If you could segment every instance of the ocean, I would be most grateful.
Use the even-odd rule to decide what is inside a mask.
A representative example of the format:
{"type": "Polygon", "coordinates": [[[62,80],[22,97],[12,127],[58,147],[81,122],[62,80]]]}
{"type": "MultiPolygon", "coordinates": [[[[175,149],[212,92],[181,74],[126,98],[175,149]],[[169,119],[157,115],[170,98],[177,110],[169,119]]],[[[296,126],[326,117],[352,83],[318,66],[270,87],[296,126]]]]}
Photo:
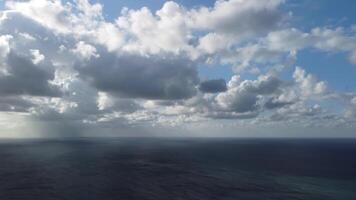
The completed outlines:
{"type": "Polygon", "coordinates": [[[351,200],[356,199],[356,140],[352,139],[253,139],[211,138],[80,138],[74,139],[22,139],[0,140],[0,200],[135,200],[273,200],[351,200]]]}

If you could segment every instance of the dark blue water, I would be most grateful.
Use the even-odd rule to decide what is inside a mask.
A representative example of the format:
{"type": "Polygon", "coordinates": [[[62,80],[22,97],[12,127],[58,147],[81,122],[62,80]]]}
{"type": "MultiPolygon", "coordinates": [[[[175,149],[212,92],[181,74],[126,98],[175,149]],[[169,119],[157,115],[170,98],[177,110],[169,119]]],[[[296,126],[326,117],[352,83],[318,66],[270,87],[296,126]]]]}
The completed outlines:
{"type": "Polygon", "coordinates": [[[311,139],[159,139],[138,138],[123,139],[84,139],[38,140],[0,140],[0,200],[43,200],[59,199],[64,200],[107,200],[111,199],[130,200],[160,200],[219,199],[266,200],[270,199],[290,200],[351,200],[356,199],[356,140],[327,139],[323,140],[311,139]]]}

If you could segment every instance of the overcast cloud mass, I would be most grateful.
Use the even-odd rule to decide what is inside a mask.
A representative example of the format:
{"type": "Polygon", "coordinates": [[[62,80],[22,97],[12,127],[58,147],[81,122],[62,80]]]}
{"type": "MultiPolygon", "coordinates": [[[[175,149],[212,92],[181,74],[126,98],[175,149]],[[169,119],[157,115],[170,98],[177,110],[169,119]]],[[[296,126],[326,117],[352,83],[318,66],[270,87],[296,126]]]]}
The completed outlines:
{"type": "Polygon", "coordinates": [[[356,136],[356,87],[343,85],[349,89],[342,89],[336,82],[342,84],[344,75],[351,73],[356,77],[356,23],[354,18],[347,23],[338,23],[341,19],[329,20],[328,25],[315,23],[311,26],[303,26],[298,20],[303,16],[296,16],[292,10],[294,2],[279,0],[219,0],[210,5],[200,4],[189,6],[170,1],[161,2],[158,10],[143,5],[138,8],[118,7],[116,13],[105,13],[106,4],[85,0],[64,1],[58,0],[37,0],[15,1],[4,1],[0,16],[0,137],[64,136],[113,136],[117,135],[162,136],[216,136],[267,137],[272,136],[295,137],[327,137],[356,136]],[[326,76],[317,60],[332,58],[336,57],[344,63],[330,61],[328,65],[335,69],[340,69],[340,74],[326,76]],[[303,66],[303,59],[315,60],[315,66],[303,66]]]}

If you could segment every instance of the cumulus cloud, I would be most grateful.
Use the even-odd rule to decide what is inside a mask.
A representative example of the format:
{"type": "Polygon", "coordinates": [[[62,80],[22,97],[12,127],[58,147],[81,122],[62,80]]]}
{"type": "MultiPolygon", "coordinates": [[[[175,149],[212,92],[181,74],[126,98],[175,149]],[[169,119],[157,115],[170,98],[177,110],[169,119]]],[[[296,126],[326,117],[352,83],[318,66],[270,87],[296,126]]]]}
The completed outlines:
{"type": "Polygon", "coordinates": [[[109,94],[105,92],[98,92],[97,101],[97,105],[98,109],[103,111],[114,110],[118,110],[122,112],[125,112],[130,113],[138,110],[142,108],[141,107],[135,100],[124,98],[118,98],[109,94]]]}
{"type": "Polygon", "coordinates": [[[325,82],[321,81],[317,81],[317,79],[313,76],[311,74],[307,74],[305,70],[297,66],[293,74],[293,77],[298,84],[302,95],[308,97],[308,96],[319,95],[317,96],[325,94],[327,91],[327,86],[325,82]]]}
{"type": "Polygon", "coordinates": [[[248,80],[242,81],[238,83],[235,78],[230,81],[228,90],[224,93],[219,94],[216,98],[218,103],[222,108],[242,113],[252,111],[256,111],[260,105],[259,101],[264,95],[268,96],[278,92],[280,88],[282,81],[271,75],[272,76],[261,76],[256,80],[248,80]]]}
{"type": "Polygon", "coordinates": [[[103,92],[99,92],[98,94],[97,101],[97,105],[100,111],[101,110],[102,110],[112,107],[114,103],[112,99],[111,99],[107,93],[103,92]]]}
{"type": "Polygon", "coordinates": [[[32,57],[32,62],[36,65],[43,61],[45,58],[46,57],[42,54],[40,52],[38,49],[30,49],[30,54],[31,52],[33,59],[32,57]]]}
{"type": "Polygon", "coordinates": [[[234,88],[225,93],[224,93],[218,96],[217,99],[218,104],[224,109],[242,113],[250,111],[253,111],[257,109],[257,100],[258,100],[257,96],[244,90],[243,88],[234,88]]]}
{"type": "Polygon", "coordinates": [[[72,49],[72,52],[81,58],[81,59],[88,60],[92,57],[97,58],[101,56],[97,54],[97,51],[95,47],[82,41],[79,41],[76,45],[74,49],[72,49]]]}
{"type": "Polygon", "coordinates": [[[135,52],[156,54],[162,51],[169,52],[177,54],[183,51],[189,52],[193,47],[189,44],[190,36],[190,31],[186,23],[186,11],[181,6],[174,2],[170,1],[163,5],[163,7],[155,13],[152,13],[148,8],[144,7],[138,10],[124,10],[123,15],[116,20],[118,27],[126,31],[128,37],[132,38],[123,48],[129,52],[135,52]]]}
{"type": "Polygon", "coordinates": [[[78,70],[84,78],[100,90],[113,93],[122,97],[153,99],[182,99],[191,97],[197,92],[195,87],[199,81],[196,68],[194,63],[184,58],[164,57],[150,56],[152,57],[146,57],[138,55],[122,55],[118,56],[108,53],[100,57],[87,64],[82,65],[78,70]],[[103,70],[102,66],[105,66],[105,70],[103,70]]]}
{"type": "Polygon", "coordinates": [[[6,68],[7,74],[0,76],[0,94],[5,95],[23,95],[46,96],[59,96],[61,93],[59,89],[49,83],[50,80],[53,80],[54,76],[53,72],[47,70],[35,65],[32,61],[22,56],[15,54],[17,53],[10,52],[6,60],[6,68]]]}

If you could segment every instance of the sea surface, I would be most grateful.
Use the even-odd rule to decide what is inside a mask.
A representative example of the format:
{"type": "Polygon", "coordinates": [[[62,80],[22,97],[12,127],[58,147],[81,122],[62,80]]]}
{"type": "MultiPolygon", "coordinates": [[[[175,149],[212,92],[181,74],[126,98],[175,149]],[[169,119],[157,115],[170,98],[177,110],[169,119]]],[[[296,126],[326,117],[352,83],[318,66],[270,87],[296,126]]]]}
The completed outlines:
{"type": "Polygon", "coordinates": [[[0,140],[0,200],[140,200],[267,200],[356,200],[356,140],[350,139],[251,139],[211,138],[207,139],[181,138],[80,138],[76,139],[46,139],[0,140]]]}

